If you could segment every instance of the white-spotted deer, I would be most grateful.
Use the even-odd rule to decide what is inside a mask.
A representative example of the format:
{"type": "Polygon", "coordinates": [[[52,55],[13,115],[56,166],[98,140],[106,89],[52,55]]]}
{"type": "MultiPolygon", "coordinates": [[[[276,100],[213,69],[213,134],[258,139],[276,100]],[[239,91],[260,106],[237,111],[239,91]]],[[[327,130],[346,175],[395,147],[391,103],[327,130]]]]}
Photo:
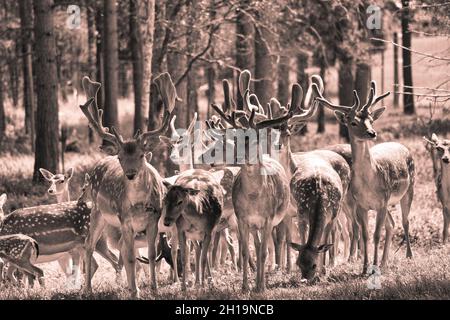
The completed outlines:
{"type": "Polygon", "coordinates": [[[368,210],[375,210],[377,214],[374,236],[374,265],[378,265],[378,251],[381,229],[384,224],[386,228],[386,235],[385,246],[381,263],[382,267],[387,264],[393,232],[393,221],[389,218],[388,211],[389,206],[394,205],[400,202],[402,213],[402,222],[407,247],[406,256],[411,258],[412,254],[409,236],[409,222],[408,218],[413,197],[415,172],[413,159],[409,150],[401,144],[394,142],[380,143],[370,148],[369,142],[376,138],[377,134],[373,127],[373,123],[382,115],[386,108],[382,107],[374,110],[370,109],[376,104],[390,93],[388,92],[376,97],[376,84],[372,80],[370,92],[366,103],[362,107],[358,95],[354,90],[354,102],[352,106],[335,105],[327,100],[321,95],[317,99],[327,107],[334,111],[337,119],[348,128],[352,153],[352,167],[351,192],[357,204],[356,214],[362,229],[362,235],[364,246],[364,258],[363,273],[366,273],[368,266],[368,210]]]}
{"type": "MultiPolygon", "coordinates": [[[[34,265],[39,255],[39,247],[37,241],[30,237],[22,234],[12,234],[10,235],[4,235],[0,236],[0,257],[14,267],[27,274],[38,279],[41,286],[45,285],[43,280],[44,272],[39,268],[34,265]]],[[[18,282],[12,274],[9,279],[16,283],[18,282]]]]}
{"type": "MultiPolygon", "coordinates": [[[[301,87],[297,84],[293,84],[291,101],[287,108],[282,106],[276,99],[272,99],[269,105],[270,117],[280,117],[287,114],[292,114],[276,128],[280,130],[279,147],[279,153],[280,163],[286,168],[290,186],[292,202],[298,217],[300,238],[304,237],[306,233],[306,225],[309,225],[308,237],[304,244],[291,243],[292,247],[299,252],[297,262],[303,277],[308,281],[314,279],[321,266],[320,255],[330,249],[333,244],[329,242],[332,238],[334,228],[346,195],[350,179],[350,167],[344,158],[336,153],[328,150],[318,150],[293,153],[290,146],[291,135],[302,127],[314,115],[317,108],[313,95],[323,90],[323,84],[320,78],[313,76],[305,101],[306,110],[302,110],[301,105],[303,94],[301,87]]],[[[334,264],[334,253],[330,250],[330,261],[334,264]]]]}
{"type": "MultiPolygon", "coordinates": [[[[241,162],[241,170],[233,184],[232,198],[235,213],[238,219],[238,223],[243,256],[243,290],[248,291],[249,232],[252,233],[255,243],[257,262],[256,291],[264,291],[266,286],[265,263],[267,256],[268,242],[272,240],[272,229],[283,220],[289,202],[289,183],[284,169],[277,160],[263,156],[260,146],[260,136],[261,130],[275,126],[287,118],[268,119],[264,114],[255,115],[257,110],[253,108],[250,115],[240,112],[231,109],[230,95],[225,94],[225,109],[213,104],[213,109],[233,128],[244,132],[246,150],[256,150],[256,154],[245,153],[244,159],[235,159],[237,164],[241,162]]],[[[250,98],[248,88],[244,88],[244,101],[250,98]]],[[[248,71],[241,73],[241,77],[247,77],[248,71]]],[[[249,81],[240,81],[240,83],[249,83],[249,81]]]]}
{"type": "MultiPolygon", "coordinates": [[[[164,199],[164,206],[161,218],[165,227],[170,227],[175,223],[177,228],[180,248],[181,258],[183,265],[183,273],[182,290],[186,290],[186,279],[189,260],[188,257],[187,240],[200,241],[200,249],[196,253],[196,284],[204,285],[207,263],[207,257],[212,235],[221,218],[223,205],[223,190],[220,184],[221,174],[217,175],[201,169],[192,169],[181,173],[176,180],[174,185],[170,186],[164,199]]],[[[177,248],[175,243],[172,243],[172,249],[177,248]]]]}
{"type": "MultiPolygon", "coordinates": [[[[80,265],[80,258],[84,251],[84,244],[89,228],[89,222],[91,209],[91,205],[86,201],[86,189],[89,185],[89,181],[85,181],[82,189],[82,194],[77,201],[66,202],[58,204],[36,206],[16,210],[7,215],[3,220],[0,226],[0,236],[16,234],[23,234],[31,237],[39,243],[40,253],[36,261],[37,264],[50,262],[61,259],[69,254],[73,257],[77,258],[74,262],[74,270],[75,274],[70,273],[66,270],[63,270],[68,277],[73,276],[77,277],[78,266],[80,265]]],[[[103,257],[117,270],[117,258],[108,248],[105,239],[97,244],[95,250],[103,257]]],[[[14,267],[8,269],[8,277],[12,277],[14,267]]],[[[93,273],[97,268],[97,264],[95,261],[93,267],[93,273]]]]}
{"type": "Polygon", "coordinates": [[[433,133],[430,139],[424,138],[431,148],[430,152],[432,157],[437,193],[438,198],[442,205],[443,211],[443,230],[442,235],[444,245],[448,240],[448,236],[450,220],[450,140],[446,139],[439,139],[437,135],[433,133]]]}
{"type": "Polygon", "coordinates": [[[93,130],[104,140],[112,144],[101,149],[110,155],[97,163],[91,174],[93,207],[91,215],[91,225],[86,242],[86,264],[87,268],[85,286],[85,291],[91,292],[91,280],[90,267],[93,250],[107,223],[121,229],[121,255],[123,259],[127,275],[128,287],[133,297],[139,297],[139,290],[136,283],[135,252],[134,242],[136,233],[145,231],[148,244],[148,254],[151,282],[151,288],[156,291],[157,285],[155,268],[156,248],[156,240],[158,232],[158,221],[161,213],[162,203],[166,190],[161,177],[154,167],[147,162],[145,155],[153,149],[153,142],[167,129],[177,96],[174,85],[168,73],[163,73],[154,80],[161,96],[166,109],[162,125],[155,130],[137,134],[131,139],[125,141],[115,128],[104,128],[102,122],[102,110],[97,107],[96,97],[101,84],[90,81],[88,77],[83,77],[83,84],[88,100],[86,104],[80,107],[93,130]],[[93,105],[92,112],[89,108],[93,105]]]}

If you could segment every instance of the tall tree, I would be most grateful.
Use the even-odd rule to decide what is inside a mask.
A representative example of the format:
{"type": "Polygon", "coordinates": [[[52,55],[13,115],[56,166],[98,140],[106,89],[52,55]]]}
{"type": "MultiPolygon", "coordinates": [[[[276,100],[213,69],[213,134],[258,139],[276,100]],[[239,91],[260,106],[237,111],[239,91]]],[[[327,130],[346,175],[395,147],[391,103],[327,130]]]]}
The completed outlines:
{"type": "Polygon", "coordinates": [[[25,130],[27,134],[30,134],[31,142],[34,149],[34,127],[35,129],[34,112],[35,108],[34,97],[33,72],[32,67],[32,30],[33,26],[32,11],[32,0],[19,0],[19,11],[20,15],[22,54],[23,76],[23,96],[25,111],[25,130]]]}
{"type": "Polygon", "coordinates": [[[105,40],[104,31],[104,17],[101,6],[99,6],[99,3],[96,3],[96,13],[95,17],[96,35],[96,80],[102,84],[98,93],[97,98],[97,104],[103,108],[105,104],[105,88],[104,59],[104,38],[105,40]]]}
{"type": "MultiPolygon", "coordinates": [[[[321,103],[318,108],[317,123],[317,133],[321,133],[325,132],[325,111],[324,107],[321,103]]],[[[324,85],[326,85],[325,76],[325,72],[326,68],[325,59],[324,57],[320,57],[318,63],[319,61],[320,72],[320,76],[323,80],[324,81],[324,85]]]]}
{"type": "Polygon", "coordinates": [[[109,127],[113,126],[118,127],[119,122],[118,117],[117,94],[118,96],[118,45],[117,22],[117,15],[116,0],[104,0],[104,54],[105,58],[104,63],[105,89],[104,120],[105,126],[109,127]]]}
{"type": "Polygon", "coordinates": [[[397,32],[394,32],[393,37],[393,42],[395,43],[393,46],[393,50],[394,54],[393,61],[394,73],[393,71],[394,77],[394,86],[393,105],[396,109],[399,105],[399,94],[397,93],[399,88],[399,82],[398,61],[398,48],[396,44],[398,43],[398,36],[397,32]]]}
{"type": "Polygon", "coordinates": [[[356,64],[355,80],[354,89],[356,90],[360,99],[361,103],[363,103],[364,104],[367,99],[369,92],[369,87],[371,79],[371,69],[370,65],[364,62],[360,62],[356,64]]]}
{"type": "MultiPolygon", "coordinates": [[[[96,34],[95,17],[95,0],[86,0],[87,12],[86,17],[87,21],[88,35],[88,62],[87,60],[88,68],[88,74],[91,79],[96,79],[96,67],[95,63],[96,51],[96,37],[95,32],[96,34]]],[[[88,125],[88,139],[90,145],[94,142],[94,136],[92,128],[88,125]]],[[[103,106],[102,102],[100,105],[103,106]]]]}
{"type": "Polygon", "coordinates": [[[3,71],[2,73],[0,69],[0,145],[2,141],[5,134],[6,128],[6,119],[4,105],[4,96],[3,89],[4,91],[3,76],[3,71]]]}
{"type": "MultiPolygon", "coordinates": [[[[236,20],[236,44],[235,42],[236,50],[236,67],[242,70],[249,69],[253,76],[254,72],[255,59],[254,50],[254,27],[250,17],[246,11],[248,11],[250,7],[250,0],[239,0],[238,5],[236,20]]],[[[239,94],[236,102],[239,109],[242,109],[243,105],[242,98],[239,94]]],[[[236,81],[236,88],[238,88],[238,81],[236,81]]]]}
{"type": "MultiPolygon", "coordinates": [[[[352,75],[353,60],[351,56],[345,58],[341,58],[338,73],[338,90],[339,104],[348,106],[352,105],[353,93],[352,95],[353,87],[353,73],[352,75]]],[[[349,142],[349,135],[347,127],[339,122],[339,135],[349,142]]]]}
{"type": "MultiPolygon", "coordinates": [[[[296,57],[297,75],[296,74],[297,81],[300,85],[303,90],[305,94],[309,85],[308,74],[307,76],[306,70],[308,66],[308,54],[305,52],[299,52],[296,57]]],[[[306,123],[305,126],[301,129],[300,134],[304,134],[308,131],[306,123]]],[[[304,107],[304,99],[302,99],[302,107],[304,107]]]]}
{"type": "Polygon", "coordinates": [[[135,106],[134,131],[147,129],[147,117],[149,112],[152,71],[153,40],[155,21],[155,0],[150,0],[144,1],[130,0],[130,46],[132,55],[133,73],[133,82],[135,106]]]}
{"type": "Polygon", "coordinates": [[[54,4],[52,0],[34,0],[34,16],[35,14],[34,28],[36,44],[36,55],[37,111],[36,125],[35,160],[33,178],[33,182],[42,181],[43,178],[38,169],[42,167],[54,172],[58,170],[59,158],[58,141],[59,143],[57,87],[56,52],[56,48],[52,10],[54,4]]]}
{"type": "MultiPolygon", "coordinates": [[[[208,87],[208,92],[207,94],[208,102],[206,118],[209,119],[211,114],[211,105],[215,100],[216,91],[215,89],[216,73],[217,73],[216,69],[216,65],[213,63],[209,63],[206,68],[206,72],[208,87]]],[[[209,18],[213,21],[215,20],[217,15],[216,4],[215,0],[209,0],[209,8],[210,14],[209,18]]],[[[211,47],[209,50],[209,56],[214,58],[215,52],[215,43],[214,38],[211,45],[211,47]]]]}
{"type": "Polygon", "coordinates": [[[275,74],[274,65],[274,58],[272,54],[270,46],[272,42],[272,35],[270,29],[268,31],[270,18],[268,17],[267,8],[265,8],[265,3],[260,2],[260,6],[256,16],[263,22],[255,28],[255,45],[254,49],[255,53],[255,92],[264,108],[274,95],[274,72],[275,74]]]}
{"type": "Polygon", "coordinates": [[[413,90],[412,64],[411,57],[411,34],[409,29],[410,13],[409,4],[409,0],[402,0],[401,20],[402,36],[402,47],[403,67],[403,84],[404,86],[403,91],[406,93],[403,95],[404,113],[407,114],[414,114],[415,112],[413,90]]]}
{"type": "MultiPolygon", "coordinates": [[[[193,57],[198,49],[198,42],[200,38],[200,34],[196,27],[196,20],[198,17],[198,12],[200,9],[200,0],[191,0],[189,9],[188,22],[189,29],[187,39],[187,50],[188,56],[193,57]]],[[[198,87],[197,84],[199,76],[198,74],[199,72],[197,63],[194,62],[190,67],[187,77],[187,99],[188,115],[188,119],[192,119],[194,112],[198,112],[198,98],[197,91],[198,87]]]]}
{"type": "Polygon", "coordinates": [[[289,62],[290,64],[289,57],[285,55],[281,55],[280,60],[278,64],[278,72],[277,91],[277,95],[278,99],[282,105],[286,105],[288,103],[289,99],[289,71],[290,69],[289,62]]]}

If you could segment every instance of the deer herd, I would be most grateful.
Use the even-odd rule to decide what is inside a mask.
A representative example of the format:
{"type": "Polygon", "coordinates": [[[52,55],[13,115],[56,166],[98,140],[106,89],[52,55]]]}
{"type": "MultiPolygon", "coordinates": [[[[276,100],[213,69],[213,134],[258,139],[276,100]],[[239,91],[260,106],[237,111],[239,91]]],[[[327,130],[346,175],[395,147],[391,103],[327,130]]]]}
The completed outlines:
{"type": "MultiPolygon", "coordinates": [[[[229,253],[233,269],[238,267],[242,274],[242,290],[249,291],[249,266],[256,274],[256,292],[266,290],[267,270],[276,266],[286,273],[291,271],[291,249],[298,252],[297,263],[303,282],[313,283],[325,270],[325,265],[335,265],[341,239],[344,247],[343,258],[352,261],[362,256],[362,273],[366,274],[370,265],[387,266],[395,224],[389,207],[400,203],[407,257],[412,258],[408,218],[414,193],[415,168],[411,152],[402,144],[390,142],[371,145],[378,135],[373,126],[386,109],[375,105],[390,93],[378,95],[375,82],[371,83],[367,101],[361,101],[357,93],[353,92],[353,106],[335,105],[323,96],[324,87],[321,77],[314,75],[306,94],[298,83],[292,86],[290,102],[284,107],[275,97],[263,108],[255,94],[250,92],[251,73],[246,70],[240,73],[236,98],[228,81],[223,80],[224,100],[223,105],[211,104],[217,114],[206,120],[206,128],[199,127],[196,114],[186,130],[176,130],[175,106],[178,97],[170,75],[164,72],[153,80],[164,104],[164,114],[160,127],[143,133],[137,132],[133,138],[124,139],[117,129],[104,127],[102,121],[102,111],[97,104],[97,93],[101,85],[85,77],[82,82],[88,101],[80,107],[90,126],[104,142],[100,149],[108,155],[99,161],[85,178],[81,193],[76,201],[70,201],[69,184],[74,174],[73,168],[62,174],[54,174],[42,168],[40,172],[50,184],[48,193],[56,197],[57,203],[19,209],[5,215],[1,209],[6,200],[6,194],[0,195],[0,278],[22,285],[22,276],[26,275],[30,287],[36,278],[44,286],[44,272],[37,265],[57,260],[69,282],[80,284],[80,274],[84,273],[84,291],[92,291],[91,281],[98,266],[93,256],[94,250],[111,264],[119,281],[121,271],[124,266],[131,297],[138,297],[137,272],[140,262],[148,264],[151,289],[157,291],[157,275],[162,258],[171,266],[170,282],[181,282],[182,291],[186,290],[191,271],[195,271],[195,284],[202,286],[212,279],[211,269],[220,268],[229,253]],[[304,152],[292,152],[290,139],[314,116],[319,104],[332,110],[339,122],[348,128],[350,144],[338,144],[304,152]],[[169,148],[171,160],[180,165],[176,176],[162,177],[150,163],[152,152],[161,143],[169,148]],[[370,209],[376,212],[373,246],[373,259],[369,261],[369,213],[370,209]],[[209,162],[200,160],[226,151],[227,161],[209,162]],[[383,254],[379,259],[380,240],[383,226],[385,230],[383,254]],[[139,248],[147,248],[147,257],[140,257],[139,248]],[[194,264],[190,263],[191,247],[194,252],[194,264]],[[119,257],[111,251],[110,247],[119,250],[119,257]],[[235,240],[239,254],[235,260],[235,240]],[[236,152],[242,146],[245,154],[236,152]],[[232,136],[229,132],[245,134],[232,136]]],[[[444,217],[443,242],[447,242],[450,219],[450,140],[442,140],[434,134],[425,140],[432,157],[438,196],[442,204],[444,217]]]]}

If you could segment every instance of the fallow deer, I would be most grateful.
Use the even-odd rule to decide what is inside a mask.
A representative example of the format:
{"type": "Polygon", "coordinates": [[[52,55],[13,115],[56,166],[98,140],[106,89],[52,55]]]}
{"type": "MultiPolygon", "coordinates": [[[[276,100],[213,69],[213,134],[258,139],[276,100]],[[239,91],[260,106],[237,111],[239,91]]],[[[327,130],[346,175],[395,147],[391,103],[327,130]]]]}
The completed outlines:
{"type": "MultiPolygon", "coordinates": [[[[243,291],[250,289],[248,283],[249,235],[251,231],[255,242],[257,258],[257,268],[256,287],[257,291],[264,291],[266,286],[265,271],[265,265],[268,241],[272,240],[272,229],[283,220],[289,202],[289,183],[284,169],[279,162],[269,157],[263,157],[260,147],[260,130],[272,127],[285,120],[286,117],[268,120],[265,116],[255,120],[256,110],[252,108],[250,116],[231,110],[230,95],[225,94],[225,110],[215,104],[212,105],[218,114],[235,129],[246,130],[246,150],[257,150],[256,154],[250,154],[246,152],[241,169],[233,185],[232,196],[234,210],[237,217],[243,254],[243,291]],[[260,241],[259,231],[262,235],[260,241]]],[[[245,100],[249,97],[248,87],[243,89],[245,100]]],[[[241,77],[246,77],[249,71],[241,73],[241,77]]],[[[249,81],[240,81],[240,83],[249,83],[249,81]]]]}
{"type": "MultiPolygon", "coordinates": [[[[175,124],[176,116],[173,117],[170,123],[171,133],[171,138],[161,135],[160,140],[171,147],[170,157],[173,162],[179,166],[179,172],[184,172],[195,168],[208,170],[211,167],[207,164],[194,164],[195,157],[198,153],[202,155],[204,150],[193,150],[192,146],[197,147],[193,142],[193,135],[197,135],[200,131],[194,132],[195,127],[197,120],[197,114],[196,112],[187,130],[180,135],[175,128],[175,124]]],[[[231,199],[231,193],[232,183],[234,179],[234,172],[233,168],[229,168],[222,166],[211,169],[211,171],[223,171],[223,177],[220,182],[224,191],[224,206],[222,212],[222,217],[218,227],[213,237],[212,263],[212,267],[215,268],[218,239],[226,238],[227,247],[229,251],[234,265],[234,249],[232,243],[232,238],[225,236],[225,229],[231,227],[236,227],[234,212],[231,199]]],[[[160,232],[165,228],[160,218],[159,228],[160,232]]],[[[177,241],[175,238],[173,242],[177,241]]],[[[203,146],[201,148],[207,148],[203,146]]]]}
{"type": "MultiPolygon", "coordinates": [[[[40,254],[36,261],[37,264],[58,260],[69,253],[73,253],[73,257],[80,258],[80,254],[75,252],[83,252],[83,247],[89,227],[89,220],[91,209],[90,204],[86,202],[86,195],[89,182],[85,180],[82,193],[77,201],[66,202],[58,204],[36,206],[16,210],[7,215],[3,220],[0,226],[0,236],[16,234],[23,234],[31,237],[39,243],[40,254]]],[[[107,248],[106,240],[98,243],[95,249],[100,254],[117,270],[117,257],[107,248]]],[[[77,272],[80,261],[75,259],[74,264],[74,271],[77,272]]],[[[11,278],[14,268],[8,268],[8,276],[11,278]]],[[[97,265],[95,261],[93,267],[93,273],[97,269],[97,265]]]]}
{"type": "Polygon", "coordinates": [[[148,244],[148,254],[151,283],[151,288],[156,291],[157,285],[155,268],[156,248],[156,240],[158,232],[158,222],[162,207],[162,203],[166,190],[161,177],[154,167],[146,161],[145,155],[153,149],[153,138],[157,139],[159,135],[166,131],[177,95],[169,73],[163,73],[154,80],[166,108],[164,118],[161,126],[155,130],[137,134],[131,139],[125,141],[115,128],[107,129],[102,125],[102,110],[97,107],[96,96],[101,84],[92,81],[87,77],[83,77],[83,86],[86,92],[88,102],[80,107],[93,129],[104,140],[113,145],[101,147],[109,156],[99,161],[93,170],[91,175],[93,207],[91,215],[91,225],[86,242],[86,271],[85,291],[92,291],[90,268],[92,254],[96,244],[106,224],[121,228],[121,254],[126,270],[128,285],[132,297],[139,297],[139,290],[136,283],[135,253],[134,245],[136,233],[145,231],[148,244]],[[89,110],[92,103],[93,111],[89,110]]]}
{"type": "MultiPolygon", "coordinates": [[[[34,265],[39,255],[39,247],[37,241],[30,237],[22,234],[12,234],[10,235],[4,235],[0,236],[0,257],[14,267],[27,274],[38,279],[41,286],[45,285],[43,280],[44,272],[39,268],[34,265]]],[[[16,283],[17,281],[12,274],[9,279],[16,283]]]]}
{"type": "MultiPolygon", "coordinates": [[[[327,243],[331,238],[336,219],[340,212],[348,187],[350,179],[350,169],[345,159],[336,153],[326,150],[317,150],[305,152],[292,153],[290,146],[290,138],[292,133],[298,130],[314,115],[318,104],[314,101],[313,94],[323,90],[323,84],[317,76],[313,76],[306,97],[305,105],[309,107],[306,111],[300,108],[303,95],[301,87],[297,84],[293,84],[291,101],[287,108],[283,107],[276,99],[272,99],[268,107],[270,117],[292,114],[276,128],[280,129],[279,152],[280,163],[286,168],[290,186],[292,201],[298,215],[300,227],[300,237],[304,237],[306,231],[305,224],[309,225],[309,230],[307,242],[302,245],[291,243],[292,247],[299,252],[297,263],[301,270],[303,278],[309,281],[313,279],[320,268],[319,256],[330,249],[333,244],[327,243]]],[[[334,262],[334,254],[330,251],[330,260],[334,262]]]]}
{"type": "Polygon", "coordinates": [[[366,102],[362,107],[358,95],[354,90],[354,102],[352,106],[344,106],[334,104],[325,99],[321,93],[317,100],[335,112],[336,119],[348,127],[352,154],[352,175],[350,187],[351,192],[357,204],[356,213],[362,229],[362,237],[364,245],[364,256],[363,273],[367,273],[368,263],[368,210],[375,210],[377,214],[374,236],[374,265],[378,265],[378,251],[381,229],[384,224],[386,228],[386,238],[381,267],[387,264],[393,232],[393,221],[389,218],[388,211],[389,206],[400,202],[402,213],[402,222],[407,247],[406,256],[411,259],[412,254],[409,236],[409,222],[408,218],[414,193],[414,180],[415,176],[414,163],[411,153],[405,146],[396,142],[380,143],[370,148],[369,141],[375,140],[377,134],[373,127],[373,123],[382,115],[386,108],[382,107],[375,110],[370,110],[374,105],[387,96],[389,92],[376,97],[376,83],[372,80],[370,93],[366,102]]]}
{"type": "Polygon", "coordinates": [[[437,196],[442,205],[443,211],[443,230],[442,235],[444,244],[447,242],[449,229],[450,217],[450,140],[446,139],[440,139],[437,135],[433,133],[430,139],[424,138],[431,147],[432,149],[430,150],[434,166],[435,182],[437,190],[437,196]]]}
{"type": "MultiPolygon", "coordinates": [[[[181,259],[183,263],[183,273],[182,290],[186,290],[186,280],[188,262],[187,240],[200,241],[201,251],[201,257],[196,253],[196,284],[204,285],[207,263],[207,256],[211,240],[211,236],[221,217],[223,205],[223,190],[220,184],[220,177],[216,177],[213,173],[200,169],[192,169],[181,173],[173,185],[169,187],[166,195],[164,201],[163,213],[161,217],[165,226],[170,227],[176,223],[180,247],[181,259]]],[[[172,250],[176,245],[172,242],[172,250]]]]}

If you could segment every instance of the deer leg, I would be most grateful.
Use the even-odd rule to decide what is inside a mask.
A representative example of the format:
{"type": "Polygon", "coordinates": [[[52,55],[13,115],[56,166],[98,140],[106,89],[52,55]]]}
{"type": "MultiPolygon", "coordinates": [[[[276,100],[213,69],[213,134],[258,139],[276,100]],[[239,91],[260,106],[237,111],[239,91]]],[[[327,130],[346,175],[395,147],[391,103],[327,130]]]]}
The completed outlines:
{"type": "Polygon", "coordinates": [[[395,223],[390,212],[388,210],[385,225],[386,230],[385,243],[382,260],[381,264],[381,268],[387,265],[389,256],[390,248],[392,240],[393,235],[393,231],[395,224],[395,223]]]}
{"type": "Polygon", "coordinates": [[[356,212],[357,218],[361,227],[362,239],[361,237],[363,246],[361,248],[363,251],[363,269],[362,274],[366,274],[367,273],[368,265],[368,244],[369,240],[368,227],[368,211],[358,206],[356,210],[356,212]]]}
{"type": "Polygon", "coordinates": [[[4,262],[0,257],[0,283],[3,282],[3,272],[4,266],[4,262]]]}
{"type": "Polygon", "coordinates": [[[205,275],[207,267],[207,257],[210,244],[211,240],[211,234],[206,234],[202,243],[199,251],[201,252],[201,285],[204,286],[205,282],[205,275]]]}
{"type": "Polygon", "coordinates": [[[405,235],[406,247],[407,245],[406,256],[408,258],[412,258],[413,254],[412,253],[409,235],[409,216],[411,205],[413,199],[414,193],[414,187],[411,183],[407,192],[400,202],[402,214],[402,223],[405,235]]]}
{"type": "Polygon", "coordinates": [[[378,254],[379,244],[381,236],[381,230],[382,228],[385,224],[387,212],[388,208],[384,206],[377,211],[375,228],[374,233],[374,254],[373,263],[374,265],[378,265],[378,254]]]}
{"type": "Polygon", "coordinates": [[[292,242],[292,231],[291,229],[293,224],[292,219],[292,217],[289,218],[289,223],[287,227],[286,234],[285,242],[286,252],[286,272],[289,273],[291,272],[291,248],[289,244],[292,242]]]}
{"type": "Polygon", "coordinates": [[[266,288],[265,265],[265,263],[267,256],[267,249],[268,241],[271,241],[271,234],[273,229],[271,221],[266,221],[263,231],[260,249],[259,255],[260,253],[259,264],[260,281],[261,282],[257,283],[257,291],[262,292],[264,292],[266,288]]]}
{"type": "MultiPolygon", "coordinates": [[[[157,289],[156,267],[155,263],[156,257],[156,245],[158,234],[158,221],[161,216],[154,214],[150,216],[148,226],[147,224],[146,232],[148,244],[148,249],[149,269],[150,273],[151,289],[156,291],[157,289]]],[[[173,262],[175,264],[178,262],[175,259],[173,262]]]]}
{"type": "Polygon", "coordinates": [[[249,291],[248,278],[248,267],[250,255],[249,254],[249,229],[245,222],[244,222],[239,219],[238,222],[238,226],[240,242],[240,247],[242,251],[242,265],[243,277],[242,290],[245,292],[249,291]]]}
{"type": "MultiPolygon", "coordinates": [[[[261,242],[259,234],[257,230],[255,230],[251,232],[254,240],[255,251],[256,255],[256,283],[259,283],[260,271],[260,259],[261,255],[260,254],[261,242]]],[[[271,244],[273,244],[273,241],[271,241],[271,244]]],[[[271,250],[269,247],[269,251],[271,250]]]]}
{"type": "Polygon", "coordinates": [[[235,270],[236,267],[235,251],[234,248],[233,243],[233,239],[230,233],[228,228],[224,230],[225,241],[229,252],[230,253],[232,265],[235,270]]]}
{"type": "Polygon", "coordinates": [[[450,212],[449,208],[444,206],[443,211],[443,242],[445,245],[446,241],[447,243],[448,237],[450,218],[450,212]]]}
{"type": "Polygon", "coordinates": [[[195,267],[196,265],[195,272],[195,285],[199,285],[200,283],[200,265],[201,249],[202,251],[201,245],[197,244],[195,244],[195,267]]]}
{"type": "Polygon", "coordinates": [[[213,235],[213,243],[211,259],[212,260],[211,263],[213,269],[217,268],[216,267],[218,257],[217,254],[219,248],[222,231],[215,231],[213,235]]]}
{"type": "Polygon", "coordinates": [[[98,209],[94,207],[91,212],[89,232],[87,237],[85,241],[85,270],[85,291],[89,293],[92,291],[91,281],[92,277],[91,270],[92,272],[92,258],[93,252],[98,240],[102,234],[103,230],[105,226],[105,220],[101,217],[101,213],[98,209]]]}
{"type": "Polygon", "coordinates": [[[119,268],[118,259],[118,257],[109,249],[107,241],[104,235],[100,235],[102,236],[98,239],[95,249],[96,253],[97,252],[105,259],[109,262],[115,271],[116,273],[116,277],[118,277],[121,271],[121,268],[119,268]]]}
{"type": "Polygon", "coordinates": [[[173,264],[173,275],[172,279],[173,283],[177,283],[179,281],[179,277],[178,272],[179,274],[178,265],[178,251],[179,243],[178,236],[178,232],[174,231],[172,236],[171,243],[172,243],[171,248],[171,253],[173,264]]]}
{"type": "MultiPolygon", "coordinates": [[[[182,278],[181,287],[183,292],[185,292],[186,291],[187,273],[188,268],[189,260],[188,256],[189,254],[187,246],[187,242],[186,237],[183,231],[182,232],[180,227],[178,233],[178,234],[181,258],[183,262],[183,267],[182,278]]],[[[174,262],[175,266],[176,262],[174,262]]]]}
{"type": "MultiPolygon", "coordinates": [[[[131,217],[122,215],[121,228],[121,233],[122,235],[120,252],[123,259],[124,265],[126,271],[128,286],[132,298],[139,298],[139,290],[137,286],[136,279],[136,260],[134,246],[134,240],[135,236],[131,221],[131,217]]],[[[150,256],[149,259],[150,262],[150,256]]]]}

